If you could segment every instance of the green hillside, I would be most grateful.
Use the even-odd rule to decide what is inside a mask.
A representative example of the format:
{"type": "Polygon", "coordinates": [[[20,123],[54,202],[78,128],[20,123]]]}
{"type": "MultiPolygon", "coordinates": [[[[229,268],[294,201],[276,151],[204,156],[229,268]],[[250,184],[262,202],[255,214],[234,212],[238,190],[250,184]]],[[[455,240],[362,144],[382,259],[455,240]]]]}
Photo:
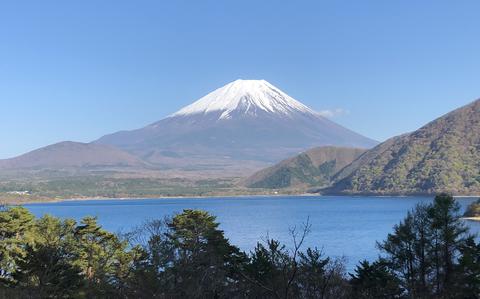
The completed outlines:
{"type": "Polygon", "coordinates": [[[329,185],[333,176],[341,169],[350,163],[363,153],[366,150],[355,148],[328,147],[318,147],[300,154],[292,158],[286,159],[271,167],[262,170],[256,173],[247,179],[245,185],[251,188],[259,188],[276,189],[294,187],[302,187],[325,186],[329,185]]]}
{"type": "Polygon", "coordinates": [[[480,194],[480,99],[470,104],[441,117],[412,133],[393,138],[368,151],[358,159],[338,173],[335,177],[337,184],[327,192],[340,193],[395,194],[428,194],[442,192],[447,192],[455,194],[480,194]]]}

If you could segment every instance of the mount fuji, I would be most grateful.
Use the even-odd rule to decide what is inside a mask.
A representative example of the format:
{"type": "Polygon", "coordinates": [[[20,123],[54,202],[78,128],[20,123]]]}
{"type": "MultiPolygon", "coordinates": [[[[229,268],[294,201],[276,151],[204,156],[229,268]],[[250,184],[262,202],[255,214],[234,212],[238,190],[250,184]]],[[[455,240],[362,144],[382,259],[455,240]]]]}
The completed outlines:
{"type": "Polygon", "coordinates": [[[153,165],[169,168],[198,169],[224,169],[228,166],[236,165],[240,168],[257,167],[263,164],[275,162],[313,147],[325,145],[370,148],[378,143],[333,122],[291,97],[265,80],[236,80],[214,91],[163,119],[143,128],[131,131],[122,131],[102,137],[94,143],[110,145],[126,151],[153,165]]]}

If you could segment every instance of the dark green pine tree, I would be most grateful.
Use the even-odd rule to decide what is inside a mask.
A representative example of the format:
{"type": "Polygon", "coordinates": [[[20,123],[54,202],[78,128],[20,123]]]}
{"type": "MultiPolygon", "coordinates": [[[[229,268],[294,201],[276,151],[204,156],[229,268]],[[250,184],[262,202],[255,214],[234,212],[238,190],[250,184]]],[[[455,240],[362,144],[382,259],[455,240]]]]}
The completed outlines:
{"type": "Polygon", "coordinates": [[[25,258],[19,262],[19,271],[14,275],[18,282],[18,288],[23,289],[23,294],[29,294],[29,298],[70,298],[79,293],[82,288],[84,280],[81,274],[81,269],[71,264],[71,262],[74,258],[70,252],[65,251],[65,247],[59,247],[42,244],[34,247],[27,245],[25,258]]]}
{"type": "Polygon", "coordinates": [[[460,206],[451,195],[443,194],[436,196],[429,212],[429,216],[431,220],[432,247],[429,254],[432,258],[434,272],[433,291],[436,296],[450,297],[454,295],[452,292],[455,278],[456,278],[455,267],[455,263],[459,256],[460,250],[467,240],[467,235],[468,229],[461,218],[460,210],[460,206]]]}
{"type": "Polygon", "coordinates": [[[416,206],[414,210],[408,213],[404,220],[394,227],[394,232],[388,235],[386,241],[378,244],[378,247],[386,254],[384,263],[386,263],[391,270],[400,280],[402,286],[410,296],[417,298],[423,298],[428,297],[431,292],[430,281],[432,270],[431,256],[429,256],[432,239],[431,234],[431,221],[428,213],[431,205],[425,205],[421,204],[416,206]]]}
{"type": "Polygon", "coordinates": [[[385,262],[381,260],[370,263],[366,261],[361,262],[356,268],[354,274],[350,274],[351,278],[352,294],[353,298],[364,299],[376,298],[381,299],[387,299],[402,298],[403,290],[400,285],[400,281],[387,266],[385,262]]]}
{"type": "Polygon", "coordinates": [[[33,244],[35,237],[33,230],[35,224],[34,220],[35,218],[26,208],[20,207],[9,207],[0,211],[0,282],[7,286],[16,283],[16,282],[13,276],[18,269],[18,263],[26,254],[26,244],[33,244]]]}
{"type": "Polygon", "coordinates": [[[25,244],[25,255],[22,259],[18,261],[18,269],[14,276],[18,282],[17,287],[29,293],[32,298],[60,298],[71,297],[79,292],[83,284],[83,278],[81,275],[81,269],[73,264],[77,257],[74,250],[75,246],[73,235],[75,225],[75,221],[71,220],[63,220],[47,215],[35,221],[35,226],[33,232],[35,237],[33,245],[29,244],[25,244]]]}
{"type": "Polygon", "coordinates": [[[120,240],[116,235],[105,230],[98,224],[96,218],[92,217],[85,217],[76,228],[74,234],[76,240],[75,253],[78,259],[75,259],[74,266],[79,267],[86,281],[85,291],[87,298],[113,297],[116,293],[122,287],[121,283],[126,280],[130,272],[129,268],[134,258],[134,251],[127,251],[127,243],[120,240]]]}
{"type": "Polygon", "coordinates": [[[455,295],[451,297],[460,298],[480,298],[480,244],[476,244],[474,237],[469,237],[461,247],[460,250],[460,255],[455,273],[454,281],[455,285],[455,295]]]}
{"type": "Polygon", "coordinates": [[[219,224],[215,217],[204,211],[194,210],[185,210],[180,214],[176,215],[168,224],[170,230],[167,236],[175,249],[175,257],[171,271],[174,282],[174,292],[176,297],[193,298],[203,297],[213,298],[234,296],[230,293],[236,291],[235,282],[239,280],[237,268],[245,258],[238,248],[230,244],[224,235],[223,231],[218,228],[219,224]]]}
{"type": "Polygon", "coordinates": [[[270,239],[266,241],[266,244],[259,243],[251,253],[249,262],[244,267],[243,271],[247,279],[249,296],[255,298],[284,298],[291,295],[291,288],[286,294],[288,279],[291,275],[294,266],[294,262],[285,246],[278,241],[270,239]]]}
{"type": "Polygon", "coordinates": [[[296,294],[303,298],[316,298],[320,299],[333,298],[344,298],[348,296],[349,292],[349,287],[345,275],[345,270],[343,260],[333,260],[330,258],[324,256],[321,251],[317,249],[307,248],[306,252],[300,252],[299,257],[298,277],[296,280],[296,294]]]}
{"type": "Polygon", "coordinates": [[[379,248],[385,253],[386,261],[389,267],[400,280],[402,286],[410,298],[450,298],[455,296],[455,284],[458,284],[459,275],[456,265],[468,236],[468,230],[461,218],[459,211],[460,207],[453,197],[444,193],[435,197],[434,202],[428,205],[419,205],[398,225],[394,227],[394,233],[388,235],[387,240],[379,244],[379,248]]]}

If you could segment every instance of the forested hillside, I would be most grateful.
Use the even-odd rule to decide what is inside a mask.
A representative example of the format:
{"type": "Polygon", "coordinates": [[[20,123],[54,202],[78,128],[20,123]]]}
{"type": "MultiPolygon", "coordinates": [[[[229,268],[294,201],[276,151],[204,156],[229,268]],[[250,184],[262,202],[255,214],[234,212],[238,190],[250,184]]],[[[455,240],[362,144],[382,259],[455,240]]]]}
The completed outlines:
{"type": "Polygon", "coordinates": [[[293,187],[302,188],[300,187],[327,186],[330,184],[333,177],[337,172],[360,156],[366,150],[357,148],[348,148],[327,146],[325,147],[320,147],[309,150],[294,157],[284,160],[273,166],[262,170],[254,174],[247,179],[245,183],[248,187],[255,188],[264,188],[275,189],[293,187]]]}
{"type": "Polygon", "coordinates": [[[393,138],[370,150],[336,175],[336,185],[329,191],[334,193],[401,194],[417,193],[428,194],[439,192],[449,192],[455,194],[480,194],[480,99],[472,103],[435,120],[414,132],[393,138]]]}

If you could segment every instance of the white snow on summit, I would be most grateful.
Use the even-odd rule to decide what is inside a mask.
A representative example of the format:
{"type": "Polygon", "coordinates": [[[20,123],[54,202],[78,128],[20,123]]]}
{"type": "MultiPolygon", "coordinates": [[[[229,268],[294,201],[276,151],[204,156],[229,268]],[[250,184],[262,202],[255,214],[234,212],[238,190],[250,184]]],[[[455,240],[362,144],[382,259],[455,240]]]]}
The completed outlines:
{"type": "Polygon", "coordinates": [[[262,110],[266,112],[285,115],[289,115],[296,112],[318,115],[319,114],[286,94],[265,80],[236,80],[212,92],[193,103],[183,108],[170,116],[172,117],[199,114],[206,114],[212,112],[222,112],[219,119],[228,119],[233,111],[237,111],[246,114],[256,114],[256,111],[262,110]]]}

